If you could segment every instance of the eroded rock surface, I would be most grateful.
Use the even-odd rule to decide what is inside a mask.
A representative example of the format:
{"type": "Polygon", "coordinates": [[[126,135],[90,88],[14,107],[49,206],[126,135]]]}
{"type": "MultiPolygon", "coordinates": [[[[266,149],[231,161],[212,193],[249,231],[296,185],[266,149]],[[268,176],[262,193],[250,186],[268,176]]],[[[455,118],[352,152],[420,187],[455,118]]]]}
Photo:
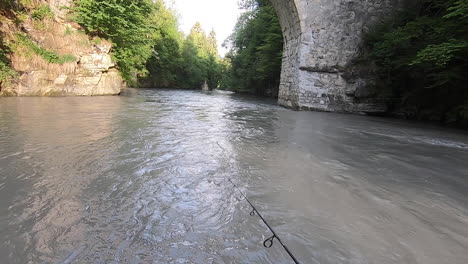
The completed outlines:
{"type": "MultiPolygon", "coordinates": [[[[107,95],[116,95],[120,93],[123,86],[123,81],[108,52],[102,52],[95,48],[94,52],[79,56],[74,64],[71,72],[55,71],[55,70],[35,68],[27,64],[16,85],[9,89],[9,93],[13,93],[19,96],[62,96],[69,95],[84,96],[107,95]]],[[[19,64],[24,62],[16,62],[17,68],[21,68],[19,64]]]]}
{"type": "Polygon", "coordinates": [[[9,37],[11,42],[17,41],[16,36],[19,32],[28,36],[33,43],[38,46],[62,56],[67,56],[71,58],[65,63],[50,63],[25,45],[16,47],[11,57],[12,66],[19,74],[17,80],[7,87],[2,87],[0,95],[11,96],[82,96],[115,95],[120,94],[124,86],[123,80],[110,54],[112,46],[109,42],[102,40],[94,41],[82,31],[79,25],[66,20],[66,10],[63,6],[69,6],[72,1],[68,0],[46,0],[55,14],[54,18],[39,22],[28,19],[19,27],[11,20],[5,19],[1,26],[2,35],[9,37]]]}

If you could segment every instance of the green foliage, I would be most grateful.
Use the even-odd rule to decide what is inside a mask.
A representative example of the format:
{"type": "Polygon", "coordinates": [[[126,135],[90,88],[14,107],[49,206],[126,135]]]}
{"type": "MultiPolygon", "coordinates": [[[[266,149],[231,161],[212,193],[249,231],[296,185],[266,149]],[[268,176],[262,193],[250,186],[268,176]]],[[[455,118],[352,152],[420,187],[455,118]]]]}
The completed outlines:
{"type": "Polygon", "coordinates": [[[10,81],[18,74],[11,68],[10,63],[7,54],[10,52],[8,48],[2,42],[0,46],[0,90],[4,87],[8,85],[9,85],[10,81]]]}
{"type": "Polygon", "coordinates": [[[401,112],[403,108],[409,118],[436,120],[444,122],[466,122],[466,103],[468,99],[468,38],[468,0],[421,0],[418,12],[402,15],[399,19],[395,19],[378,27],[366,37],[369,50],[367,61],[372,61],[377,67],[377,72],[389,90],[390,94],[388,104],[392,110],[401,112]]]}
{"type": "Polygon", "coordinates": [[[199,23],[196,23],[188,36],[184,39],[177,29],[177,20],[172,12],[168,11],[166,22],[160,25],[161,39],[156,42],[154,56],[148,61],[148,69],[150,72],[150,76],[148,85],[155,87],[174,87],[194,89],[199,89],[206,82],[210,88],[218,88],[221,71],[219,65],[219,57],[217,47],[217,41],[215,32],[211,32],[207,35],[199,23]]]}
{"type": "Polygon", "coordinates": [[[222,88],[240,92],[276,96],[278,95],[282,59],[283,43],[282,33],[277,15],[269,1],[263,0],[244,0],[239,5],[246,10],[239,19],[234,32],[226,42],[231,45],[231,49],[223,66],[224,71],[221,83],[222,88]]]}
{"type": "Polygon", "coordinates": [[[453,39],[446,42],[439,44],[431,44],[422,50],[417,53],[416,58],[413,62],[408,65],[414,65],[428,63],[433,63],[437,67],[441,68],[445,68],[450,62],[454,60],[457,54],[460,54],[460,52],[468,47],[468,43],[459,41],[453,39]]]}
{"type": "Polygon", "coordinates": [[[179,86],[186,88],[200,88],[206,81],[210,88],[217,88],[219,84],[219,77],[218,56],[216,34],[212,31],[208,36],[199,23],[196,23],[187,37],[184,42],[182,50],[182,57],[181,70],[179,76],[179,86]]]}
{"type": "Polygon", "coordinates": [[[53,13],[48,4],[43,4],[41,5],[32,11],[30,15],[33,20],[42,20],[46,18],[51,18],[53,17],[53,13]]]}
{"type": "Polygon", "coordinates": [[[459,1],[455,1],[448,9],[449,13],[448,14],[443,17],[448,19],[451,18],[467,19],[468,17],[468,1],[464,0],[457,0],[459,1]]]}
{"type": "Polygon", "coordinates": [[[154,2],[150,0],[132,1],[134,0],[78,0],[74,9],[75,15],[75,21],[83,26],[90,34],[108,39],[113,42],[114,46],[113,55],[120,69],[124,78],[131,84],[136,84],[136,76],[144,76],[147,72],[145,67],[147,60],[153,55],[153,48],[159,36],[159,32],[156,24],[159,10],[164,6],[161,0],[154,2]]]}
{"type": "Polygon", "coordinates": [[[17,76],[17,72],[12,69],[11,66],[4,61],[2,60],[0,60],[0,91],[4,86],[8,86],[13,78],[17,76]]]}
{"type": "Polygon", "coordinates": [[[159,30],[158,38],[155,39],[153,54],[148,61],[146,66],[149,72],[148,78],[140,79],[140,82],[145,86],[158,87],[177,87],[177,73],[179,70],[182,59],[181,56],[181,47],[183,40],[183,36],[178,30],[178,24],[177,19],[173,12],[162,5],[155,20],[155,27],[159,30]]]}
{"type": "Polygon", "coordinates": [[[196,44],[193,38],[189,38],[185,42],[183,46],[182,55],[181,72],[179,73],[179,77],[178,81],[180,86],[184,88],[200,88],[205,80],[206,75],[204,70],[206,67],[204,59],[199,55],[199,49],[196,44]]]}
{"type": "Polygon", "coordinates": [[[18,44],[23,45],[23,46],[28,48],[34,52],[36,54],[40,56],[46,61],[49,63],[60,64],[62,64],[76,61],[76,57],[70,54],[60,55],[58,54],[54,51],[48,50],[38,45],[32,40],[31,40],[29,36],[23,33],[20,33],[16,36],[18,44]]]}
{"type": "Polygon", "coordinates": [[[205,81],[213,88],[218,86],[220,76],[218,62],[218,56],[216,35],[213,31],[207,36],[199,24],[195,25],[191,33],[184,39],[182,35],[178,30],[178,24],[175,14],[170,10],[166,8],[162,0],[153,1],[149,0],[134,1],[130,0],[78,0],[74,9],[74,20],[83,26],[90,35],[109,39],[113,44],[113,55],[124,78],[132,85],[139,84],[145,86],[199,88],[205,81]]]}

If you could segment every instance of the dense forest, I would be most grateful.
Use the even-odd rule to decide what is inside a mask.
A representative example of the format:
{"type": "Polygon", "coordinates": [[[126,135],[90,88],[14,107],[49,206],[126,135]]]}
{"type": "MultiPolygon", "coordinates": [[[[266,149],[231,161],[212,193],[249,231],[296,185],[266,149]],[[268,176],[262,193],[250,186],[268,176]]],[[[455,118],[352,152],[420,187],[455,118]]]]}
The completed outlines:
{"type": "Polygon", "coordinates": [[[417,7],[409,10],[375,28],[367,37],[367,46],[368,52],[361,58],[366,65],[375,65],[377,74],[380,78],[380,90],[382,95],[387,101],[389,111],[403,117],[412,119],[429,120],[468,126],[468,0],[420,0],[417,7]]]}

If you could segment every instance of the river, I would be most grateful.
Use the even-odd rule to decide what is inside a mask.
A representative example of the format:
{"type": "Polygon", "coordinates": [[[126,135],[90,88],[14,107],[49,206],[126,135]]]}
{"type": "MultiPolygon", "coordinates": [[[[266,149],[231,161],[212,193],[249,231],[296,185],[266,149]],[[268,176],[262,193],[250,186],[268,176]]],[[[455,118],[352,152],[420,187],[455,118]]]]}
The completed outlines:
{"type": "Polygon", "coordinates": [[[276,106],[274,102],[226,93],[168,90],[129,90],[126,96],[112,97],[25,98],[0,98],[0,263],[293,263],[277,241],[268,250],[261,243],[272,234],[257,216],[250,216],[250,207],[227,179],[232,179],[246,194],[301,263],[377,263],[468,264],[468,136],[466,132],[392,119],[316,112],[296,112],[276,106]]]}

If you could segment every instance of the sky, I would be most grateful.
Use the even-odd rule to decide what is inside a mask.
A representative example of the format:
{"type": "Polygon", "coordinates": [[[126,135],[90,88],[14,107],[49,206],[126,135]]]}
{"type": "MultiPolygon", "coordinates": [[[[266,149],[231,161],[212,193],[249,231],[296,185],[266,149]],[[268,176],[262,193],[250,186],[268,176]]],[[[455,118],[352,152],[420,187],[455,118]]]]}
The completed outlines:
{"type": "Polygon", "coordinates": [[[190,30],[197,21],[201,23],[203,29],[208,33],[213,29],[216,31],[217,36],[219,51],[222,56],[228,51],[220,47],[224,41],[232,32],[237,21],[238,16],[240,15],[240,11],[238,7],[238,0],[166,0],[169,6],[174,8],[179,16],[180,30],[187,34],[191,31],[190,30]]]}

